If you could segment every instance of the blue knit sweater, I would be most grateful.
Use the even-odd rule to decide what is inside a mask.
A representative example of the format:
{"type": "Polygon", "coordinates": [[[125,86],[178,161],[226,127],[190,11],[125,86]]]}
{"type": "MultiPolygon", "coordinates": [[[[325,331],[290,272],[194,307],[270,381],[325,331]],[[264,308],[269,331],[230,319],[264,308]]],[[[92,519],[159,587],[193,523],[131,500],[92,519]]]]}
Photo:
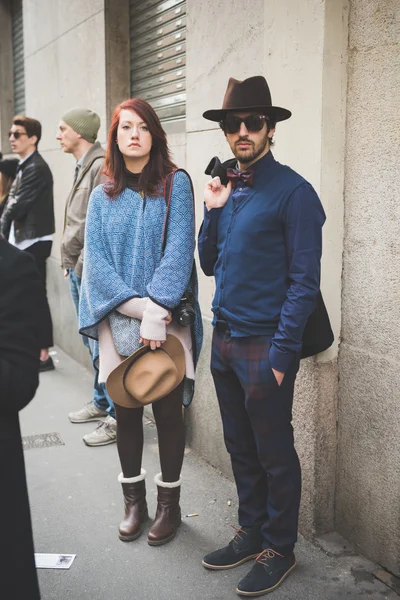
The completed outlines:
{"type": "MultiPolygon", "coordinates": [[[[174,176],[169,214],[167,244],[162,257],[162,238],[166,212],[166,204],[163,196],[156,198],[143,197],[137,192],[127,188],[115,199],[109,199],[102,186],[96,187],[91,194],[87,214],[85,236],[84,264],[80,302],[80,333],[97,340],[98,336],[97,325],[118,306],[134,297],[150,297],[153,301],[170,310],[178,305],[190,281],[195,243],[195,227],[194,204],[190,181],[186,173],[178,172],[174,176]]],[[[196,318],[195,331],[195,351],[194,361],[196,365],[202,342],[202,322],[197,296],[197,280],[195,277],[194,286],[196,318]]],[[[94,356],[99,354],[94,347],[94,356]]]]}

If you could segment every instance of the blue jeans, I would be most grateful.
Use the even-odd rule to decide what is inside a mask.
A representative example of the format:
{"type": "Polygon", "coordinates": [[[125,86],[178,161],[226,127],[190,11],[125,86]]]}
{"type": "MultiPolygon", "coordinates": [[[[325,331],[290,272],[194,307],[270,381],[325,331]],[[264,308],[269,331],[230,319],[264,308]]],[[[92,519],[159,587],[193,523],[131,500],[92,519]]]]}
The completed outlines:
{"type": "MultiPolygon", "coordinates": [[[[115,418],[115,411],[113,401],[107,393],[105,384],[98,382],[98,372],[96,368],[95,371],[93,404],[100,410],[107,411],[110,415],[115,418]]],[[[73,300],[78,318],[79,318],[79,303],[81,284],[81,279],[78,277],[73,269],[69,269],[69,282],[72,299],[73,300]]],[[[91,354],[89,342],[86,336],[82,336],[83,342],[91,354]]]]}

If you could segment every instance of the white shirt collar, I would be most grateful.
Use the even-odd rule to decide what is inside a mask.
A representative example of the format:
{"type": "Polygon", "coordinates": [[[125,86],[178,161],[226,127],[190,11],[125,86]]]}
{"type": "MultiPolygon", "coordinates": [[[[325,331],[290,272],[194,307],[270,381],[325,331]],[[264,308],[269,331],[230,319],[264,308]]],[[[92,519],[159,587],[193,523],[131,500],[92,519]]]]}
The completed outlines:
{"type": "Polygon", "coordinates": [[[35,151],[32,152],[22,159],[20,159],[19,164],[20,165],[22,165],[29,157],[33,155],[35,151]]]}

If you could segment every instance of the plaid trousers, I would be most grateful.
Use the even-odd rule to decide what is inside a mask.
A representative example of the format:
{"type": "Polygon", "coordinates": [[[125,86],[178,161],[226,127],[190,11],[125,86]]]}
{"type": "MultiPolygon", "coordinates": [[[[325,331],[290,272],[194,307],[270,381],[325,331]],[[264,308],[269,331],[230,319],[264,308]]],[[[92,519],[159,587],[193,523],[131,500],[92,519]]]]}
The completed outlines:
{"type": "Polygon", "coordinates": [[[230,455],[239,499],[239,524],[243,527],[260,526],[263,538],[263,547],[287,552],[292,550],[297,539],[298,516],[301,492],[301,470],[294,444],[292,422],[292,407],[295,381],[299,366],[300,356],[295,358],[280,387],[277,383],[269,362],[270,337],[263,336],[241,337],[231,337],[229,330],[221,330],[217,324],[213,336],[211,367],[221,413],[226,448],[230,455]]]}

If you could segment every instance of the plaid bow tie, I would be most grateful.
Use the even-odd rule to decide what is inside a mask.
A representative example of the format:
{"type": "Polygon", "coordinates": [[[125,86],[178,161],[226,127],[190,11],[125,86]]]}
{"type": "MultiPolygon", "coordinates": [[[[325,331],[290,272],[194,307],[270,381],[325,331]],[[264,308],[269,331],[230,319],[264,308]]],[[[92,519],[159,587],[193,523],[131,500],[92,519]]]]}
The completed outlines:
{"type": "Polygon", "coordinates": [[[226,171],[227,178],[231,181],[235,188],[239,180],[251,187],[253,186],[253,171],[239,171],[235,169],[229,168],[226,171]]]}

